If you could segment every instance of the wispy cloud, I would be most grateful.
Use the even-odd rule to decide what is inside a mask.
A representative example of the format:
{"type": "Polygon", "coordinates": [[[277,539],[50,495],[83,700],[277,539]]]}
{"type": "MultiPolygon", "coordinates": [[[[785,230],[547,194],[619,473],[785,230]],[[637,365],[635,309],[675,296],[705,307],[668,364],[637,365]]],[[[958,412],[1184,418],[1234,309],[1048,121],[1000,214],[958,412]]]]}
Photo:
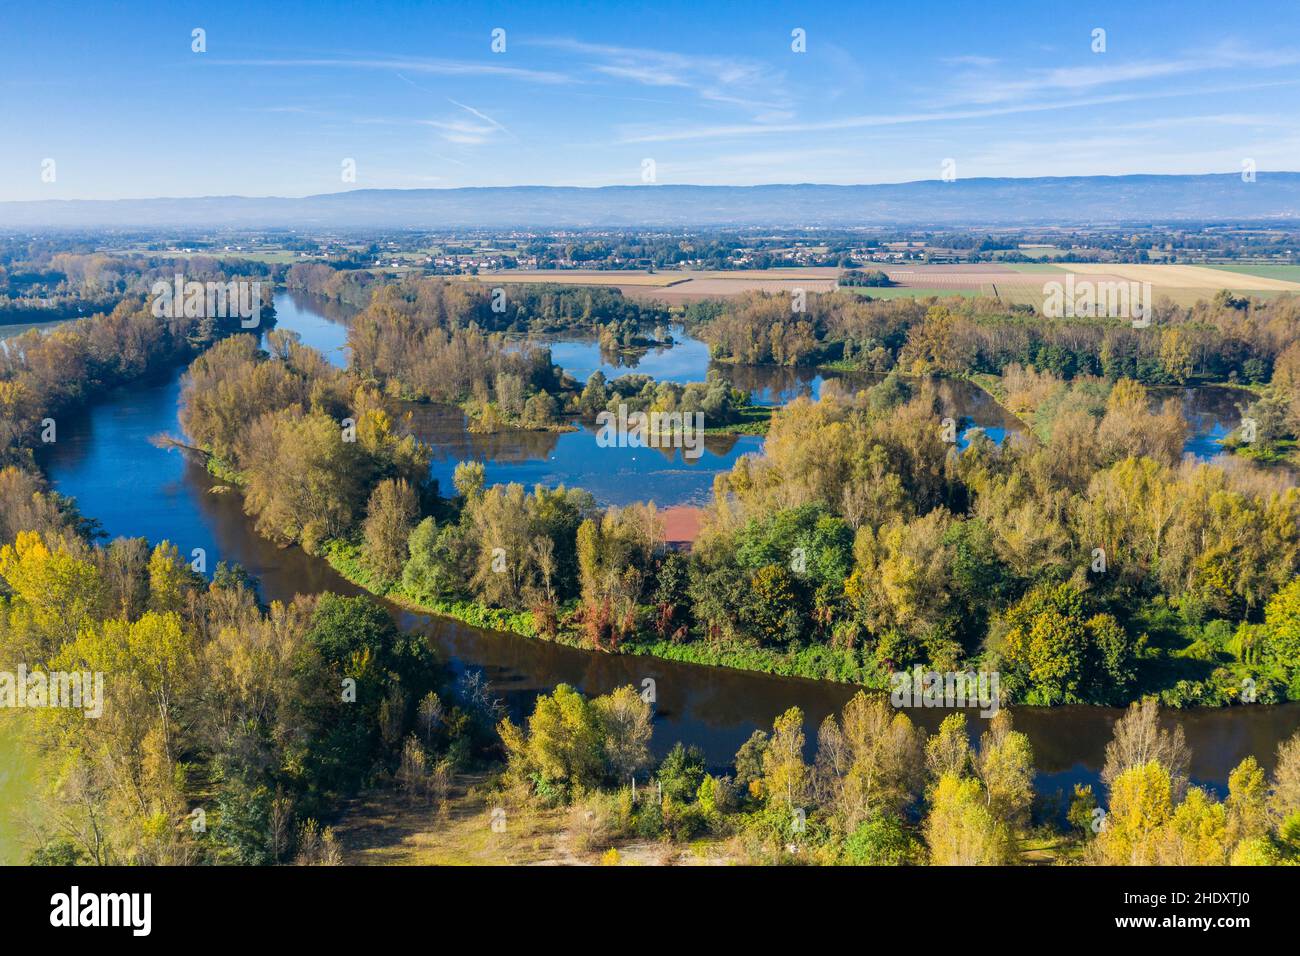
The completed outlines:
{"type": "Polygon", "coordinates": [[[1153,88],[1139,92],[1111,94],[1060,100],[1015,103],[1007,105],[912,111],[903,113],[859,115],[816,121],[726,124],[672,129],[626,128],[617,142],[623,144],[719,139],[767,135],[828,133],[847,130],[915,124],[952,122],[993,118],[1012,115],[1052,112],[1131,102],[1298,85],[1300,80],[1281,80],[1211,89],[1160,90],[1153,88]]]}
{"type": "Polygon", "coordinates": [[[1300,52],[1291,50],[1272,50],[1250,49],[1231,41],[1225,41],[1213,48],[1159,60],[1122,60],[1117,53],[1094,54],[1092,62],[1082,65],[1028,70],[1016,75],[994,75],[988,68],[993,63],[975,62],[968,64],[977,68],[960,77],[951,85],[948,95],[939,102],[950,104],[972,103],[989,104],[1027,100],[1039,95],[1079,94],[1109,86],[1153,81],[1213,71],[1236,69],[1260,70],[1300,65],[1300,52]]]}
{"type": "Polygon", "coordinates": [[[472,119],[457,118],[430,120],[415,120],[416,124],[429,126],[440,130],[443,140],[458,145],[480,145],[494,139],[498,134],[510,136],[510,132],[504,125],[485,113],[471,106],[449,99],[450,103],[469,114],[472,119]]]}
{"type": "Polygon", "coordinates": [[[531,69],[476,62],[438,59],[332,57],[328,58],[277,59],[229,59],[212,61],[217,65],[270,68],[383,70],[449,76],[482,77],[499,77],[546,84],[568,84],[576,81],[570,76],[556,71],[531,69]]]}
{"type": "Polygon", "coordinates": [[[732,106],[756,112],[787,111],[794,102],[787,89],[784,73],[754,59],[721,55],[701,55],[585,42],[568,37],[522,41],[529,45],[570,52],[586,60],[586,68],[599,75],[650,87],[686,89],[708,103],[732,106]]]}
{"type": "Polygon", "coordinates": [[[459,102],[453,99],[449,99],[449,102],[467,112],[487,124],[491,128],[495,129],[503,133],[509,134],[509,130],[501,123],[479,110],[473,107],[459,102]]]}

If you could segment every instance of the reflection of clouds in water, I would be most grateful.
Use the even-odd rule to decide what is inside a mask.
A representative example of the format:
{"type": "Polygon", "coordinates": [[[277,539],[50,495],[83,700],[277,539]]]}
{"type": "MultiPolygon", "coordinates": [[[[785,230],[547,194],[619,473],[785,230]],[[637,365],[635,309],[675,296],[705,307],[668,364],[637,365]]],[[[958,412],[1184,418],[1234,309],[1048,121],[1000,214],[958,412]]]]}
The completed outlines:
{"type": "Polygon", "coordinates": [[[662,505],[706,502],[711,495],[713,475],[730,469],[740,455],[761,451],[762,440],[756,436],[706,435],[702,454],[696,459],[685,459],[682,449],[649,447],[602,447],[597,444],[597,430],[587,423],[575,431],[562,433],[509,430],[484,436],[467,432],[465,415],[458,408],[444,405],[409,405],[399,418],[405,429],[434,448],[431,473],[445,493],[450,493],[455,465],[462,460],[484,461],[488,483],[517,482],[529,487],[535,484],[585,488],[602,504],[623,504],[650,499],[662,505]]]}
{"type": "Polygon", "coordinates": [[[688,335],[682,327],[675,326],[670,329],[675,343],[670,347],[658,347],[630,353],[602,351],[595,337],[560,338],[540,337],[532,340],[551,349],[552,361],[583,384],[598,369],[610,380],[628,374],[647,374],[659,381],[669,381],[681,384],[704,380],[709,366],[708,348],[705,343],[688,335]]]}

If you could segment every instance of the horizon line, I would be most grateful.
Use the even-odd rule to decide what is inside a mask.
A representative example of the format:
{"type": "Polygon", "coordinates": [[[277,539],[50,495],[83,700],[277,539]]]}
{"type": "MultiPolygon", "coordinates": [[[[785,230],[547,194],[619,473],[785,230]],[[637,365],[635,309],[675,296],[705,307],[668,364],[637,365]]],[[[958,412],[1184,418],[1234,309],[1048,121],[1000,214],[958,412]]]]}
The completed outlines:
{"type": "MultiPolygon", "coordinates": [[[[1140,172],[1113,174],[1089,174],[1050,176],[968,176],[948,181],[938,178],[884,182],[828,183],[808,181],[740,184],[662,183],[615,183],[593,186],[518,183],[507,185],[451,186],[373,186],[299,195],[275,195],[217,194],[115,197],[65,197],[42,199],[0,199],[0,205],[31,205],[45,203],[90,203],[237,200],[276,200],[295,201],[342,196],[365,192],[447,192],[533,189],[595,191],[610,189],[649,190],[666,188],[725,189],[799,188],[804,187],[849,189],[930,184],[955,185],[962,183],[995,181],[1020,182],[1071,180],[1110,180],[1136,178],[1188,179],[1215,176],[1238,178],[1241,172],[1212,171],[1195,173],[1166,173],[1140,172]]],[[[1298,170],[1257,170],[1256,177],[1300,175],[1298,170]]]]}

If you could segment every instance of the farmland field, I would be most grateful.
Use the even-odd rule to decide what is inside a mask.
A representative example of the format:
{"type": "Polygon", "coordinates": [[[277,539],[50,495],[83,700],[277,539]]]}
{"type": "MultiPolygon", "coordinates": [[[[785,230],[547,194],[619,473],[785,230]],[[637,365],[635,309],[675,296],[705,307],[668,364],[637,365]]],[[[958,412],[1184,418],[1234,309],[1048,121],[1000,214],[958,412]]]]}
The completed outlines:
{"type": "MultiPolygon", "coordinates": [[[[853,287],[857,294],[883,299],[986,295],[1008,304],[1041,306],[1046,282],[1063,281],[1067,274],[1097,282],[1150,282],[1155,300],[1166,297],[1182,307],[1211,298],[1220,288],[1267,298],[1289,292],[1300,293],[1300,266],[1215,267],[1187,265],[1080,263],[993,263],[957,264],[901,263],[893,264],[866,263],[860,268],[885,272],[895,284],[889,287],[853,287]]],[[[730,297],[749,290],[783,294],[799,288],[809,292],[833,292],[840,269],[824,267],[751,270],[647,273],[638,271],[505,272],[458,277],[463,281],[490,283],[549,283],[617,288],[629,296],[677,305],[709,298],[730,297]]]]}
{"type": "Polygon", "coordinates": [[[1184,265],[1124,264],[1090,264],[1071,265],[1067,269],[1077,274],[1102,276],[1109,278],[1116,276],[1128,281],[1151,282],[1158,290],[1165,287],[1176,289],[1199,289],[1213,291],[1225,288],[1235,291],[1300,291],[1300,282],[1214,269],[1202,266],[1184,265]]]}
{"type": "Polygon", "coordinates": [[[1256,265],[1212,265],[1205,268],[1267,278],[1277,279],[1300,283],[1300,265],[1288,264],[1260,264],[1256,265]]]}
{"type": "Polygon", "coordinates": [[[558,271],[548,270],[544,271],[513,271],[456,276],[460,281],[477,281],[485,283],[538,283],[589,286],[635,286],[664,287],[691,280],[691,273],[649,273],[637,271],[558,271]]]}

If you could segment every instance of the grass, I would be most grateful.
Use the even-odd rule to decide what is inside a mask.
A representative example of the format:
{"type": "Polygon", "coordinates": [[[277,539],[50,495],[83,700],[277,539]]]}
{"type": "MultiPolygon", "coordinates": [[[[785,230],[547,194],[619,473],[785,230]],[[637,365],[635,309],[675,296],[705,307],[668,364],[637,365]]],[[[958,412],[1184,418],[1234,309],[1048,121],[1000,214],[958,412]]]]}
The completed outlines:
{"type": "Polygon", "coordinates": [[[1206,265],[1204,268],[1284,281],[1300,282],[1300,264],[1260,264],[1256,265],[1206,265]]]}
{"type": "Polygon", "coordinates": [[[678,643],[662,640],[636,639],[625,641],[619,649],[624,653],[649,656],[680,662],[752,671],[781,676],[796,677],[881,688],[887,686],[887,678],[878,669],[874,661],[852,649],[845,650],[819,644],[804,646],[791,651],[758,646],[737,641],[708,642],[700,640],[678,643]]]}
{"type": "Polygon", "coordinates": [[[372,593],[410,610],[450,618],[476,627],[530,637],[538,637],[531,613],[489,607],[479,602],[462,601],[422,600],[406,592],[400,583],[385,582],[376,578],[362,560],[361,547],[358,543],[336,540],[327,543],[323,551],[326,561],[342,576],[372,593]]]}
{"type": "Polygon", "coordinates": [[[457,776],[445,803],[438,807],[426,799],[416,799],[392,790],[373,790],[348,803],[334,827],[346,865],[430,865],[453,866],[478,865],[580,866],[587,865],[723,865],[740,862],[734,846],[724,840],[702,839],[689,842],[652,841],[635,837],[603,837],[592,841],[584,831],[583,806],[552,808],[503,800],[494,792],[490,775],[480,772],[457,776]],[[499,806],[505,812],[503,829],[492,829],[493,810],[499,806]]]}
{"type": "Polygon", "coordinates": [[[130,254],[160,258],[181,259],[188,260],[195,257],[207,257],[231,260],[239,259],[269,264],[291,264],[301,262],[325,262],[324,256],[301,257],[296,251],[284,250],[274,250],[242,251],[209,248],[185,252],[177,250],[150,250],[136,248],[123,250],[123,254],[130,254]]]}
{"type": "Polygon", "coordinates": [[[20,865],[33,848],[29,836],[28,818],[38,805],[36,794],[36,763],[14,725],[20,717],[12,714],[0,716],[0,866],[20,865]]]}
{"type": "Polygon", "coordinates": [[[738,410],[740,421],[720,425],[708,426],[704,429],[706,434],[723,434],[754,435],[763,436],[767,434],[774,408],[769,406],[759,406],[755,405],[744,407],[738,410]]]}

